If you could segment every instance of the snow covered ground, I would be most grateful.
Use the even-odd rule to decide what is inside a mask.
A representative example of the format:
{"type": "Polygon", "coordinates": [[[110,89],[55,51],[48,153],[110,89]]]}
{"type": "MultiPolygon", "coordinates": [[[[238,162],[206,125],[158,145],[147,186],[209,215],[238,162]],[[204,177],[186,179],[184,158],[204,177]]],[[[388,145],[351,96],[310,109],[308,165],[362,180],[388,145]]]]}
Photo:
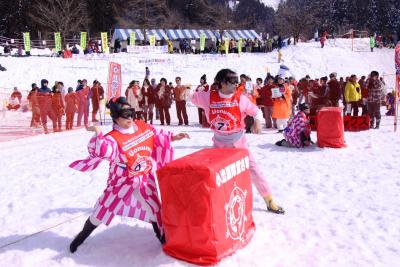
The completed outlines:
{"type": "MultiPolygon", "coordinates": [[[[400,162],[400,132],[393,133],[393,118],[384,116],[380,130],[344,134],[348,147],[344,149],[322,149],[315,147],[300,150],[278,147],[273,144],[283,137],[272,130],[264,130],[261,135],[248,135],[249,145],[272,187],[275,200],[287,210],[283,216],[267,213],[261,197],[254,193],[254,220],[257,228],[254,237],[248,246],[222,261],[219,266],[393,266],[400,260],[400,209],[398,202],[400,195],[400,182],[398,178],[400,162]]],[[[91,134],[82,129],[69,132],[36,136],[0,143],[0,262],[2,266],[189,266],[164,254],[149,225],[130,219],[115,218],[110,227],[100,226],[75,254],[68,253],[68,244],[80,230],[93,205],[105,186],[108,166],[104,163],[91,174],[78,173],[67,167],[72,161],[86,157],[86,146],[91,134]],[[49,229],[33,236],[28,236],[44,229],[49,229]],[[21,241],[4,247],[16,240],[21,241]]],[[[338,39],[335,44],[319,50],[317,42],[284,49],[285,62],[297,77],[307,74],[320,76],[336,70],[339,75],[366,74],[373,69],[391,74],[393,63],[393,50],[379,50],[375,53],[353,53],[346,42],[338,39]]],[[[53,58],[1,58],[1,63],[9,70],[0,74],[0,86],[9,87],[16,85],[25,88],[44,77],[50,81],[63,80],[66,86],[74,86],[77,79],[82,78],[105,80],[108,60],[79,60],[71,61],[53,58]]],[[[249,74],[254,78],[264,76],[267,66],[273,74],[277,71],[276,54],[232,56],[215,59],[197,56],[164,55],[150,56],[168,60],[169,64],[149,65],[156,79],[166,76],[170,80],[179,74],[188,83],[197,84],[201,74],[206,73],[210,82],[218,69],[224,66],[249,74]]],[[[174,126],[164,127],[174,132],[185,131],[193,138],[174,143],[177,158],[211,145],[211,131],[196,126],[178,127],[174,109],[171,109],[174,126]]],[[[144,65],[136,58],[116,58],[124,67],[123,80],[127,82],[144,76],[144,65]]],[[[197,122],[197,109],[189,107],[190,122],[197,122]]],[[[20,116],[15,112],[6,112],[4,121],[20,116]]]]}

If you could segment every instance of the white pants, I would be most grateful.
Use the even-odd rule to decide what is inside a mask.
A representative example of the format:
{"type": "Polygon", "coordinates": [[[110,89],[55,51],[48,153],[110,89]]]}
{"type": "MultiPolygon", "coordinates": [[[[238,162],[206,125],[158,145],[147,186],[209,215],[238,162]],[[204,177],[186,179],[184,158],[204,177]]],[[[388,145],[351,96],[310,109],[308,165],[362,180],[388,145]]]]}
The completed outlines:
{"type": "Polygon", "coordinates": [[[276,119],[276,122],[278,130],[284,130],[287,126],[288,119],[276,119]]]}

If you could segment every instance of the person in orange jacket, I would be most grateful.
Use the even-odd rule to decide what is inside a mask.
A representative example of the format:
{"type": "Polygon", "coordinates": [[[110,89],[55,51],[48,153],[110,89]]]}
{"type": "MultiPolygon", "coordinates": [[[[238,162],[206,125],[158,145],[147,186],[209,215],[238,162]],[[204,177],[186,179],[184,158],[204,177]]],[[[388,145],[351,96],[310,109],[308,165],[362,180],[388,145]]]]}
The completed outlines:
{"type": "Polygon", "coordinates": [[[61,90],[61,89],[58,83],[54,88],[52,92],[52,107],[53,113],[55,117],[55,123],[56,127],[55,131],[59,132],[63,130],[61,130],[61,125],[62,117],[64,114],[64,103],[62,99],[61,90]]]}
{"type": "Polygon", "coordinates": [[[277,85],[279,89],[281,96],[273,98],[273,109],[272,118],[276,119],[277,128],[279,133],[282,133],[285,128],[286,128],[288,120],[289,120],[291,112],[291,93],[289,88],[287,84],[284,83],[284,79],[280,76],[278,76],[277,81],[277,85]]]}
{"type": "Polygon", "coordinates": [[[72,87],[70,87],[68,88],[68,92],[65,96],[65,102],[66,122],[66,130],[71,130],[73,126],[74,117],[76,112],[78,111],[79,103],[79,99],[76,93],[74,92],[72,87]]]}

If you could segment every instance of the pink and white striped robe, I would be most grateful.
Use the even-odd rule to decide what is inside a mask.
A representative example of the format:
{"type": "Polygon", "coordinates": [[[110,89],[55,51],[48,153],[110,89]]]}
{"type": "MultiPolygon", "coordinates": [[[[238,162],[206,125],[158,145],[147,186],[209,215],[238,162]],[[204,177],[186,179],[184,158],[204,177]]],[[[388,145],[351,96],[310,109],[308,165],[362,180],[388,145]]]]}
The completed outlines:
{"type": "Polygon", "coordinates": [[[161,206],[156,186],[156,170],[173,160],[173,149],[171,146],[172,133],[151,127],[154,133],[154,147],[152,155],[153,163],[153,169],[147,176],[130,177],[127,169],[125,166],[126,158],[118,146],[116,141],[109,135],[104,135],[101,133],[92,137],[88,144],[89,158],[73,162],[69,167],[84,172],[91,171],[97,168],[101,161],[106,160],[110,162],[109,175],[106,188],[103,194],[98,200],[91,215],[106,225],[109,225],[115,215],[131,217],[147,222],[156,221],[160,229],[161,233],[163,233],[161,218],[161,206]],[[151,212],[147,208],[143,205],[150,206],[151,212]]]}

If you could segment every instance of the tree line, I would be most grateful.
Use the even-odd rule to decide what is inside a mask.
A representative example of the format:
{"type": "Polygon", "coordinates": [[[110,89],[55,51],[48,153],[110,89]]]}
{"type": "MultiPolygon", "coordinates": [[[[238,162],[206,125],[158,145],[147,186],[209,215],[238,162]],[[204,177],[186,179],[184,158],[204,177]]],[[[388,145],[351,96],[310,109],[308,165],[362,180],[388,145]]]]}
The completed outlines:
{"type": "Polygon", "coordinates": [[[281,2],[277,10],[267,7],[258,0],[243,0],[239,1],[219,0],[17,0],[15,1],[0,1],[0,35],[14,38],[21,37],[21,33],[29,31],[33,37],[43,33],[61,32],[63,38],[70,38],[82,31],[86,31],[95,35],[100,32],[109,31],[115,27],[126,28],[202,28],[223,30],[228,29],[254,29],[259,32],[289,36],[303,36],[307,38],[311,37],[316,29],[325,30],[331,33],[336,33],[351,28],[384,34],[400,33],[400,0],[286,0],[281,2]]]}

